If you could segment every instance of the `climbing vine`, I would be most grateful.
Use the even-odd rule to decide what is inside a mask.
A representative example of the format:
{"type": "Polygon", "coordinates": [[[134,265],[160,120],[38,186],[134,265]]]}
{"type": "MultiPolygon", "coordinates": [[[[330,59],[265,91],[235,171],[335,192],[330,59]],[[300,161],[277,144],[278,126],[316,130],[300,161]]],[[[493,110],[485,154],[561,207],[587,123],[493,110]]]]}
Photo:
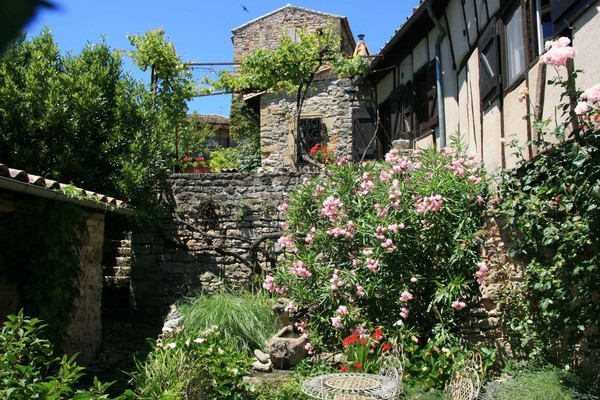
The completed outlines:
{"type": "Polygon", "coordinates": [[[82,234],[85,230],[85,215],[83,210],[71,204],[55,202],[42,199],[37,199],[30,202],[20,202],[13,216],[12,231],[5,250],[9,277],[18,285],[21,304],[28,314],[44,320],[48,325],[46,331],[49,339],[58,345],[69,323],[73,308],[73,300],[79,295],[78,278],[80,269],[79,256],[82,234]]]}

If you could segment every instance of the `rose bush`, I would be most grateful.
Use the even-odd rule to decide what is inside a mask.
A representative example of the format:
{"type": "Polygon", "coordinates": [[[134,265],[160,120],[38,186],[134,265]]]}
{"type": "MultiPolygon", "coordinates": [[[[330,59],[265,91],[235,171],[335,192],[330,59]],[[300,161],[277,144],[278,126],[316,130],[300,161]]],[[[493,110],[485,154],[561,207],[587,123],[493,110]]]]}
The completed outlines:
{"type": "Polygon", "coordinates": [[[264,287],[271,292],[289,297],[299,320],[297,327],[310,341],[310,348],[331,349],[340,343],[349,329],[359,334],[379,326],[388,331],[410,332],[424,342],[426,337],[433,335],[449,341],[456,327],[456,321],[467,311],[459,309],[477,294],[476,276],[483,283],[486,268],[479,268],[482,218],[486,193],[485,173],[475,157],[462,154],[459,150],[447,148],[442,152],[428,149],[415,158],[403,156],[394,150],[387,154],[385,162],[369,164],[364,166],[338,161],[325,169],[322,176],[307,180],[290,198],[289,204],[282,204],[279,209],[288,213],[285,234],[277,243],[285,249],[286,255],[272,274],[266,276],[264,287]]]}

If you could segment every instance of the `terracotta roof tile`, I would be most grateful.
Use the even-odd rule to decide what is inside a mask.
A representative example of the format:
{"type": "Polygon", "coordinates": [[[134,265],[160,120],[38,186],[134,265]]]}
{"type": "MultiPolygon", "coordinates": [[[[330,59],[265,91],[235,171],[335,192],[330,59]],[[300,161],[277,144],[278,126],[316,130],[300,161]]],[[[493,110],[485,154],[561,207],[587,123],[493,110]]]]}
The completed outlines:
{"type": "MultiPolygon", "coordinates": [[[[35,189],[26,192],[36,195],[34,190],[38,188],[38,196],[46,190],[62,198],[57,198],[57,200],[65,200],[69,199],[73,202],[79,203],[83,206],[130,214],[134,211],[123,201],[101,194],[49,179],[36,175],[30,174],[23,170],[9,168],[7,165],[0,163],[0,188],[10,186],[3,184],[11,181],[17,184],[25,193],[27,187],[30,186],[35,189]],[[68,187],[68,190],[78,192],[82,197],[71,198],[65,191],[68,187]]],[[[12,188],[8,190],[18,190],[12,188]]]]}

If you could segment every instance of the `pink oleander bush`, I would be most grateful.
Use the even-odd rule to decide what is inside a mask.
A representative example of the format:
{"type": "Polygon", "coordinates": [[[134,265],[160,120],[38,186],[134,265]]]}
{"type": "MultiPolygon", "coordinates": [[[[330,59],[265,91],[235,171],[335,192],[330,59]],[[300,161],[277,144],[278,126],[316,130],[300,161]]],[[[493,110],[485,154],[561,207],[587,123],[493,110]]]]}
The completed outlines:
{"type": "MultiPolygon", "coordinates": [[[[386,155],[386,161],[363,166],[338,161],[325,169],[322,176],[306,180],[290,199],[289,204],[283,204],[278,208],[288,214],[284,235],[277,243],[285,249],[285,258],[271,274],[267,275],[263,286],[267,291],[290,298],[288,309],[294,310],[298,320],[297,329],[308,337],[310,351],[338,348],[350,331],[358,335],[372,333],[377,326],[403,340],[426,346],[428,338],[435,337],[438,344],[454,341],[458,321],[469,312],[463,308],[479,294],[478,285],[485,284],[486,267],[480,265],[481,226],[486,194],[485,172],[474,156],[468,156],[455,149],[447,148],[440,152],[426,149],[416,158],[405,157],[393,150],[386,155]]],[[[408,371],[413,366],[423,372],[414,371],[415,376],[431,370],[414,359],[407,364],[408,371]]]]}

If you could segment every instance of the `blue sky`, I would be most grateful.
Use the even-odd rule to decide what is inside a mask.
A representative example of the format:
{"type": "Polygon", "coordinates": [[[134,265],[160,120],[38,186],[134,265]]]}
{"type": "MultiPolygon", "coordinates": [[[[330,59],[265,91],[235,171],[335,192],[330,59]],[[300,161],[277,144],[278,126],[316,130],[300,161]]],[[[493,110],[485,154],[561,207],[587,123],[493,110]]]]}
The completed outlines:
{"type": "MultiPolygon", "coordinates": [[[[162,27],[184,61],[205,62],[232,62],[233,48],[231,41],[231,30],[247,22],[289,4],[348,17],[354,35],[363,33],[372,53],[376,53],[391,37],[420,1],[416,0],[300,0],[293,2],[286,0],[173,0],[169,1],[147,0],[52,0],[58,7],[54,10],[42,10],[26,28],[29,35],[35,35],[45,26],[49,27],[62,51],[70,51],[75,55],[88,43],[97,43],[103,35],[108,44],[117,49],[131,49],[126,35],[140,33],[162,27]]],[[[212,96],[193,100],[189,105],[190,110],[202,113],[229,115],[230,96],[212,96]]],[[[149,80],[149,74],[142,73],[129,62],[125,65],[136,77],[149,80]]],[[[200,79],[206,70],[196,69],[193,75],[200,79]]]]}

